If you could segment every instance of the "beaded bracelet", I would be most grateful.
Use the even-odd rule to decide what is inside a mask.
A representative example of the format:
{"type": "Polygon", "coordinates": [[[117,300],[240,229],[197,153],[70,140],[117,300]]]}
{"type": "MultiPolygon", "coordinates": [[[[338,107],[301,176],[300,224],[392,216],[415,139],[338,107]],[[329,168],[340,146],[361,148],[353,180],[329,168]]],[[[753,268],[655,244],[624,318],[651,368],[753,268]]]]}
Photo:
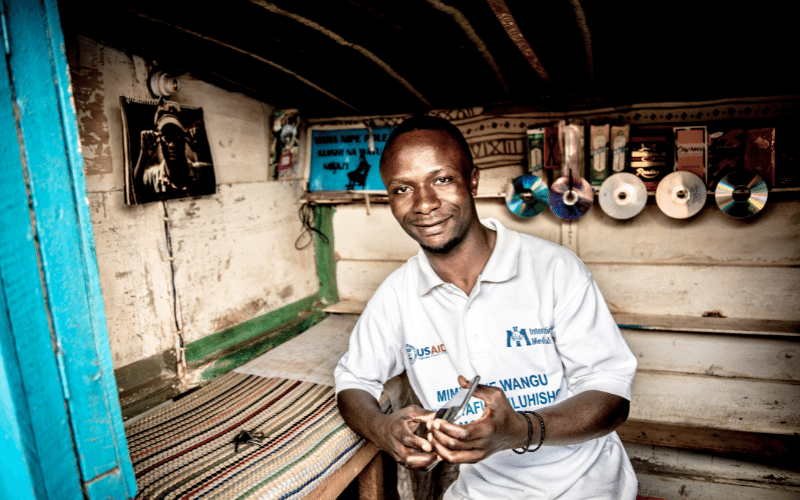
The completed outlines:
{"type": "Polygon", "coordinates": [[[543,419],[537,412],[533,411],[522,411],[521,414],[526,418],[528,425],[528,442],[526,446],[519,451],[516,449],[512,449],[515,453],[520,454],[527,452],[534,452],[541,448],[545,438],[545,427],[543,419]],[[532,441],[532,426],[530,418],[528,416],[529,413],[534,415],[538,418],[540,425],[540,430],[541,430],[539,442],[535,449],[530,450],[530,446],[532,441]]]}
{"type": "Polygon", "coordinates": [[[516,449],[512,449],[513,452],[519,454],[523,454],[528,451],[531,444],[532,438],[532,424],[530,418],[525,412],[517,412],[524,416],[527,422],[528,428],[528,440],[526,446],[519,451],[516,449]]]}

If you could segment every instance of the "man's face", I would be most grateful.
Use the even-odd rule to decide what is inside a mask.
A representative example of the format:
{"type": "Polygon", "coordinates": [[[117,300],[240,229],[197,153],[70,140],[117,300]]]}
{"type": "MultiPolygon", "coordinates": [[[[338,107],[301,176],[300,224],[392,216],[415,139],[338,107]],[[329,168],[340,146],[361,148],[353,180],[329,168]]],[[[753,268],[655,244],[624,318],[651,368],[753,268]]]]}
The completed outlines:
{"type": "Polygon", "coordinates": [[[460,243],[467,234],[476,216],[473,197],[477,192],[478,174],[451,135],[439,130],[420,130],[406,133],[398,137],[389,150],[385,151],[381,163],[381,176],[388,192],[392,213],[406,232],[429,253],[446,253],[460,243]]]}
{"type": "Polygon", "coordinates": [[[162,153],[166,161],[170,163],[176,163],[182,160],[185,162],[185,133],[179,127],[172,125],[166,125],[161,131],[160,139],[162,147],[162,153]]]}

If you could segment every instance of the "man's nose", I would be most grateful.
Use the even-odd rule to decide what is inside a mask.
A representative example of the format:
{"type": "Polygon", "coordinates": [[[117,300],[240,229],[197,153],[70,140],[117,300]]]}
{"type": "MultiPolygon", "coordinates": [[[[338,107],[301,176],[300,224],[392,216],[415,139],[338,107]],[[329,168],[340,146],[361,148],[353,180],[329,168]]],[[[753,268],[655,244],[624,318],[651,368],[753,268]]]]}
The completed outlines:
{"type": "Polygon", "coordinates": [[[439,207],[441,204],[437,194],[433,188],[426,186],[424,186],[414,191],[414,204],[413,208],[415,213],[420,213],[427,214],[439,207]]]}

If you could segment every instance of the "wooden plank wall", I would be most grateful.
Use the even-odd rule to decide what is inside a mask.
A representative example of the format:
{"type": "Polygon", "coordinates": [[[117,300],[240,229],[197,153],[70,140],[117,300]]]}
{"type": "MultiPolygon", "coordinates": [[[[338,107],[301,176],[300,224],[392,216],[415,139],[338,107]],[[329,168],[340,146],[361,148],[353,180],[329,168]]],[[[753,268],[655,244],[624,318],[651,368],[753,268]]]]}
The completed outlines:
{"type": "Polygon", "coordinates": [[[68,55],[74,90],[101,284],[115,369],[123,391],[166,370],[174,377],[180,328],[184,345],[317,293],[314,245],[296,251],[295,242],[302,230],[297,214],[304,184],[303,180],[270,182],[267,176],[272,107],[261,102],[217,87],[184,74],[180,76],[181,90],[169,98],[185,105],[202,106],[218,183],[216,195],[154,203],[131,207],[123,203],[123,143],[119,96],[152,99],[146,87],[149,62],[74,34],[67,34],[68,55]],[[168,253],[167,238],[171,244],[172,256],[168,253]]]}
{"type": "MultiPolygon", "coordinates": [[[[663,214],[651,199],[642,214],[629,221],[618,221],[607,216],[597,205],[581,220],[565,223],[548,211],[527,221],[509,213],[501,199],[477,201],[480,217],[496,217],[511,228],[564,245],[575,252],[590,269],[603,290],[612,313],[701,317],[704,313],[726,317],[791,321],[800,321],[800,310],[794,306],[800,294],[800,227],[796,222],[800,209],[798,199],[785,199],[769,203],[755,220],[735,220],[725,215],[715,206],[708,205],[694,218],[687,220],[672,219],[663,214]]],[[[373,203],[368,216],[364,205],[340,205],[334,218],[341,299],[366,300],[385,276],[417,251],[416,244],[400,229],[387,206],[373,203]]]]}

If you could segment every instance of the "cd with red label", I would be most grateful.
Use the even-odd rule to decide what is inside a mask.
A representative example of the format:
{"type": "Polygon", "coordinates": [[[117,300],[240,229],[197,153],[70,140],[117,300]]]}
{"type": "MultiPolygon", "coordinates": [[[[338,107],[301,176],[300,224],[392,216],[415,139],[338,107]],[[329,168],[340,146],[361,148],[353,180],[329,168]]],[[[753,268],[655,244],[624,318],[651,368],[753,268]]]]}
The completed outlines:
{"type": "Polygon", "coordinates": [[[670,217],[680,219],[688,218],[698,213],[704,207],[707,197],[706,186],[701,178],[695,174],[687,171],[675,171],[664,177],[659,183],[656,190],[656,201],[661,211],[670,217]]]}
{"type": "Polygon", "coordinates": [[[507,187],[505,195],[506,204],[511,212],[520,217],[529,218],[539,214],[548,206],[548,188],[541,177],[535,175],[525,174],[517,177],[511,181],[507,187]]]}
{"type": "Polygon", "coordinates": [[[639,214],[643,209],[647,201],[647,193],[645,184],[640,178],[633,174],[624,172],[620,172],[608,177],[602,184],[599,191],[598,201],[604,212],[613,218],[622,220],[629,219],[639,214]]]}
{"type": "Polygon", "coordinates": [[[589,182],[582,178],[570,175],[558,178],[550,187],[549,202],[551,210],[559,217],[566,220],[576,219],[582,217],[592,206],[594,199],[594,193],[589,182]]]}
{"type": "Polygon", "coordinates": [[[719,181],[715,191],[715,200],[720,209],[729,216],[737,218],[747,218],[761,211],[765,205],[768,197],[768,190],[765,182],[758,174],[747,171],[736,171],[728,174],[719,181]]]}

